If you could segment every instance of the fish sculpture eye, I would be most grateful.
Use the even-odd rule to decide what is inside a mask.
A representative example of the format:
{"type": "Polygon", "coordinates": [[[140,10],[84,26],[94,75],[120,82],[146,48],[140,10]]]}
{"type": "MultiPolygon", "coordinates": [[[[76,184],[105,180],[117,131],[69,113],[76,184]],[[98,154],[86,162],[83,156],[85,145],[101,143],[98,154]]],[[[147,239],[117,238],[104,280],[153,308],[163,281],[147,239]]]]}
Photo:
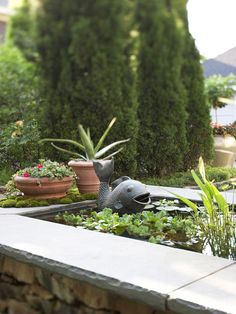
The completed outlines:
{"type": "Polygon", "coordinates": [[[133,185],[130,185],[129,187],[128,185],[127,192],[131,192],[133,189],[133,185]]]}

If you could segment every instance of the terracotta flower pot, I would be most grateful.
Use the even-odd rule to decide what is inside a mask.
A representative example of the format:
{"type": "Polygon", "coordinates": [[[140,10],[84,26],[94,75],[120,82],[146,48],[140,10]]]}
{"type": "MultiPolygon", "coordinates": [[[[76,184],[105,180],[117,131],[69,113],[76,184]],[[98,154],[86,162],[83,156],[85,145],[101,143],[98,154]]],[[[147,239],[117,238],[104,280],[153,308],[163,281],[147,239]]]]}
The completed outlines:
{"type": "Polygon", "coordinates": [[[93,162],[91,161],[79,161],[71,160],[68,164],[74,171],[76,174],[78,178],[76,181],[76,183],[80,193],[84,194],[87,193],[92,193],[97,194],[99,189],[100,183],[99,179],[96,174],[93,166],[93,162]]]}
{"type": "Polygon", "coordinates": [[[49,199],[60,198],[64,197],[69,189],[72,185],[73,181],[73,177],[66,177],[60,180],[58,179],[50,179],[46,177],[42,178],[23,177],[19,176],[15,176],[14,179],[17,188],[22,192],[23,192],[26,197],[29,197],[35,199],[49,199]]]}

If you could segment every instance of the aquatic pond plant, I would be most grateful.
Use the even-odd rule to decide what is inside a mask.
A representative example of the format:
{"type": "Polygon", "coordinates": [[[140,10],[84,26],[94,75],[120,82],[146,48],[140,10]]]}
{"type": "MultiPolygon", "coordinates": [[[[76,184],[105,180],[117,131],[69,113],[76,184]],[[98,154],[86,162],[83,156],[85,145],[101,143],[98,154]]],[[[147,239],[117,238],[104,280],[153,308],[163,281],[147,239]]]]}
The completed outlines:
{"type": "Polygon", "coordinates": [[[107,208],[100,212],[92,211],[81,211],[79,214],[61,213],[56,216],[56,221],[68,224],[77,227],[82,227],[91,230],[107,233],[112,233],[116,235],[122,235],[145,240],[154,243],[165,243],[172,246],[176,244],[178,246],[187,247],[197,242],[195,238],[196,234],[196,230],[192,216],[184,217],[180,215],[172,215],[164,210],[158,212],[150,211],[143,211],[142,213],[132,214],[125,214],[120,216],[116,213],[113,213],[111,209],[107,208]]]}
{"type": "Polygon", "coordinates": [[[201,205],[193,202],[179,195],[174,194],[183,203],[188,207],[182,208],[178,200],[162,200],[156,201],[146,207],[146,210],[141,213],[120,216],[107,208],[100,212],[92,211],[83,211],[76,215],[67,213],[61,214],[56,217],[57,221],[72,225],[78,227],[82,227],[87,229],[127,236],[144,240],[154,243],[158,243],[192,250],[212,255],[226,258],[236,260],[236,218],[234,206],[229,206],[226,200],[213,183],[208,180],[206,176],[204,164],[202,159],[199,160],[199,175],[192,169],[192,175],[196,183],[199,187],[202,201],[201,205]]]}
{"type": "Polygon", "coordinates": [[[193,169],[191,172],[193,177],[200,190],[200,195],[204,206],[200,208],[194,203],[181,196],[175,194],[179,199],[192,209],[193,213],[193,218],[195,222],[199,227],[200,236],[204,241],[204,246],[210,248],[213,255],[223,257],[227,257],[231,259],[236,259],[236,216],[234,210],[234,205],[230,206],[220,191],[216,188],[214,184],[207,179],[203,160],[200,157],[199,162],[199,171],[200,175],[199,177],[193,169]]]}

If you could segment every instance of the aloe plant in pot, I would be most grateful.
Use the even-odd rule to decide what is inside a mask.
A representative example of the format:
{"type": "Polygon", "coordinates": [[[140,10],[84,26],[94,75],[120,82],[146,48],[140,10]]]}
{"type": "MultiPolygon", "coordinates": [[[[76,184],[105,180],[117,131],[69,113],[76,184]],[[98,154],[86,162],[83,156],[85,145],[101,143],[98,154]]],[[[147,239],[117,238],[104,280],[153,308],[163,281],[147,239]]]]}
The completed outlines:
{"type": "Polygon", "coordinates": [[[40,143],[46,142],[50,142],[53,147],[58,150],[71,156],[77,158],[69,161],[68,165],[73,169],[76,174],[78,179],[76,180],[78,189],[82,193],[97,193],[99,188],[100,183],[98,178],[95,173],[93,166],[93,160],[100,159],[107,159],[111,158],[120,152],[123,148],[123,146],[117,150],[107,155],[108,151],[109,151],[118,145],[124,144],[131,139],[126,139],[114,142],[102,148],[104,141],[115,122],[117,118],[113,118],[103,134],[96,145],[92,141],[89,128],[85,131],[84,127],[80,123],[78,127],[80,138],[80,142],[68,139],[63,139],[47,138],[40,140],[40,143]],[[57,146],[55,143],[69,144],[75,147],[78,151],[73,151],[57,146]]]}

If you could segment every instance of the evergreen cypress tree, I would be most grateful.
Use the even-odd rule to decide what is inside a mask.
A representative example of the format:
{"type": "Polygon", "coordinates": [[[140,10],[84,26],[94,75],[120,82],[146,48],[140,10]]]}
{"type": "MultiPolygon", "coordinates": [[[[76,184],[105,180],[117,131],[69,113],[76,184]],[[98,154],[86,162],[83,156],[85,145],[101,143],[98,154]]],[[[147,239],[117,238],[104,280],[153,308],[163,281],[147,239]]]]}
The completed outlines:
{"type": "Polygon", "coordinates": [[[186,127],[187,127],[187,138],[189,147],[185,157],[185,169],[193,168],[197,166],[199,157],[202,156],[206,162],[207,161],[211,160],[213,155],[213,145],[212,130],[210,124],[210,112],[206,100],[204,92],[204,80],[202,68],[200,61],[200,55],[195,45],[194,40],[189,32],[186,7],[187,0],[174,0],[173,5],[176,11],[176,18],[182,21],[184,31],[182,32],[184,39],[183,61],[182,72],[182,78],[187,94],[187,104],[186,108],[188,116],[186,127]]]}
{"type": "Polygon", "coordinates": [[[170,173],[183,168],[184,155],[187,149],[186,130],[186,120],[187,118],[185,106],[186,98],[186,92],[181,80],[181,74],[183,47],[183,38],[176,24],[176,20],[172,8],[170,1],[142,0],[138,0],[137,13],[137,22],[139,26],[140,38],[139,67],[139,107],[138,111],[140,123],[140,128],[138,148],[139,154],[139,164],[141,165],[143,174],[154,175],[162,175],[170,173]]]}
{"type": "Polygon", "coordinates": [[[212,130],[210,124],[210,115],[209,108],[207,105],[204,90],[204,84],[203,73],[200,61],[200,56],[193,39],[190,34],[187,34],[185,41],[184,62],[182,70],[182,74],[183,82],[186,88],[187,94],[187,110],[188,114],[187,127],[187,137],[189,145],[188,151],[185,157],[185,169],[193,168],[197,166],[199,157],[202,156],[206,162],[212,159],[213,155],[213,143],[212,130]]]}
{"type": "Polygon", "coordinates": [[[42,75],[44,83],[43,92],[46,98],[44,110],[45,135],[68,138],[76,137],[77,124],[81,123],[86,127],[90,127],[92,136],[96,140],[100,137],[108,122],[116,115],[117,122],[108,138],[109,142],[119,139],[132,138],[123,151],[116,159],[116,169],[119,173],[133,175],[136,169],[136,146],[137,124],[136,111],[137,105],[134,76],[130,66],[130,39],[129,34],[130,28],[129,1],[103,0],[96,1],[92,0],[62,0],[59,5],[57,0],[43,0],[38,20],[39,30],[39,49],[41,60],[42,75]]]}

